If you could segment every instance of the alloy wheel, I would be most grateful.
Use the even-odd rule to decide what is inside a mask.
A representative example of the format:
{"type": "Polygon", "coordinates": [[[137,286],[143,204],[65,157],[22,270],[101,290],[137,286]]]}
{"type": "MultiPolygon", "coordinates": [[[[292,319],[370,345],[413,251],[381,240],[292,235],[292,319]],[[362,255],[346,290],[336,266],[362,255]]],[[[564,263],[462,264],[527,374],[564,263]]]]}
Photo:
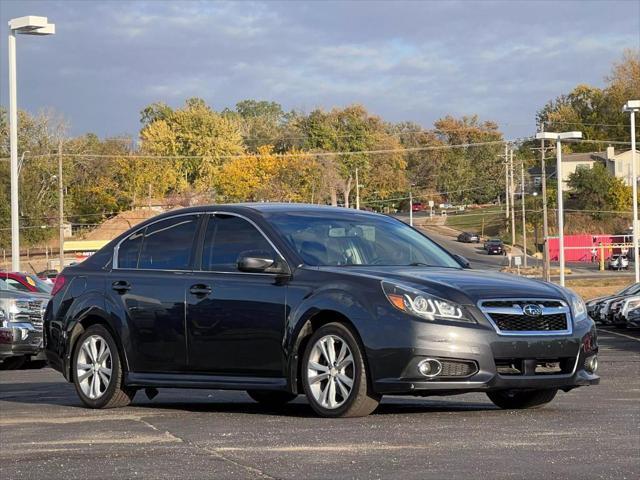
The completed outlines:
{"type": "Polygon", "coordinates": [[[111,351],[105,339],[98,335],[91,335],[85,339],[81,346],[77,356],[76,367],[76,371],[78,383],[84,395],[93,400],[97,399],[104,395],[111,381],[112,373],[112,356],[111,351]]]}
{"type": "Polygon", "coordinates": [[[307,375],[310,391],[316,401],[323,407],[327,409],[336,409],[343,405],[349,397],[353,388],[355,376],[354,359],[351,351],[345,340],[335,335],[327,335],[318,339],[312,348],[307,365],[307,375]]]}

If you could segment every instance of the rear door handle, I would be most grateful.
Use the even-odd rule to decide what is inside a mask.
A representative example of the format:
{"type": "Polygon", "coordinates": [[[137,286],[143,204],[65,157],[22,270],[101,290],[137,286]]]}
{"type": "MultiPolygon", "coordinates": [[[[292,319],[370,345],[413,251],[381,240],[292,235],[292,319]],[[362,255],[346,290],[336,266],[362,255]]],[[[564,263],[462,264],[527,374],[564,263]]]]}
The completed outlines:
{"type": "Polygon", "coordinates": [[[205,296],[209,295],[212,291],[212,289],[210,286],[203,284],[195,284],[190,287],[190,293],[197,296],[205,296]]]}
{"type": "Polygon", "coordinates": [[[112,289],[116,291],[116,292],[123,293],[131,289],[131,286],[129,282],[122,280],[120,281],[116,281],[112,283],[112,289]]]}

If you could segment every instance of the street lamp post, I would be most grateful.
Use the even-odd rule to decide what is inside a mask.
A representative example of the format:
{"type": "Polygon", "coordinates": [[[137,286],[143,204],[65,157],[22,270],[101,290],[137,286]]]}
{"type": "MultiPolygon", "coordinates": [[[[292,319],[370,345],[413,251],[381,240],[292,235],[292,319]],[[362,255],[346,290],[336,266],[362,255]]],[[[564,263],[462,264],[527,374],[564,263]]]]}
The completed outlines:
{"type": "Polygon", "coordinates": [[[565,271],[564,248],[564,235],[563,231],[564,227],[563,200],[563,186],[562,159],[561,140],[574,139],[578,139],[582,138],[582,132],[577,131],[557,133],[551,132],[540,132],[536,134],[536,139],[545,139],[556,140],[556,161],[557,183],[558,181],[557,192],[558,241],[559,255],[560,279],[560,285],[565,287],[565,271]]]}
{"type": "Polygon", "coordinates": [[[636,151],[635,118],[635,113],[640,111],[640,100],[630,100],[623,106],[623,111],[630,113],[631,144],[632,156],[632,197],[633,217],[632,221],[633,233],[633,249],[635,276],[635,282],[640,282],[640,266],[639,247],[638,247],[640,232],[640,226],[638,218],[638,177],[636,151]]]}
{"type": "Polygon", "coordinates": [[[19,217],[18,176],[19,171],[17,148],[17,97],[16,74],[16,34],[39,35],[50,35],[55,33],[55,25],[48,22],[47,17],[31,16],[26,16],[13,19],[8,22],[9,27],[8,46],[9,76],[9,110],[10,138],[10,168],[11,194],[11,233],[12,271],[20,271],[19,217]]]}

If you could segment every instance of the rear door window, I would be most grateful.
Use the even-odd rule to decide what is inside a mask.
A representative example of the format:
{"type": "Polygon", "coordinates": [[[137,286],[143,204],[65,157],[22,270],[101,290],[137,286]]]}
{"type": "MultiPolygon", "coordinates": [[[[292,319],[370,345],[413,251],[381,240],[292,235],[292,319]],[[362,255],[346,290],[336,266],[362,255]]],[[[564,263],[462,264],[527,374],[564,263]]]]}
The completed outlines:
{"type": "Polygon", "coordinates": [[[190,266],[194,241],[198,225],[198,215],[183,215],[158,222],[150,225],[145,229],[138,265],[138,269],[173,270],[187,270],[190,266]]]}

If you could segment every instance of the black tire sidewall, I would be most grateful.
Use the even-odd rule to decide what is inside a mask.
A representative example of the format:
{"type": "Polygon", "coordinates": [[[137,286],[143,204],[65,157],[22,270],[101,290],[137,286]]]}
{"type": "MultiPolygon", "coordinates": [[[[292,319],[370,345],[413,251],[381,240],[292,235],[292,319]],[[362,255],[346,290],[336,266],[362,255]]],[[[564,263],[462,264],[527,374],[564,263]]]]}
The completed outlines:
{"type": "Polygon", "coordinates": [[[302,377],[304,390],[308,400],[313,409],[320,415],[326,417],[342,417],[348,411],[361,393],[363,388],[366,395],[367,383],[366,366],[363,359],[362,350],[358,342],[355,337],[349,329],[341,324],[335,323],[331,323],[319,328],[311,337],[308,343],[303,357],[302,368],[302,377]],[[354,359],[354,374],[353,387],[346,402],[338,408],[334,409],[327,409],[321,406],[314,398],[309,386],[307,365],[313,347],[318,339],[328,335],[332,335],[337,336],[347,343],[354,359]]]}
{"type": "Polygon", "coordinates": [[[122,380],[121,364],[119,351],[116,343],[109,331],[104,327],[100,325],[93,325],[86,330],[79,338],[75,344],[71,367],[73,382],[77,393],[82,402],[89,407],[94,408],[102,408],[106,406],[120,388],[120,384],[122,380]],[[77,359],[81,345],[88,337],[94,335],[98,335],[104,339],[107,343],[111,352],[112,362],[112,373],[109,385],[103,395],[97,399],[92,399],[86,396],[80,387],[77,376],[77,359]]]}

